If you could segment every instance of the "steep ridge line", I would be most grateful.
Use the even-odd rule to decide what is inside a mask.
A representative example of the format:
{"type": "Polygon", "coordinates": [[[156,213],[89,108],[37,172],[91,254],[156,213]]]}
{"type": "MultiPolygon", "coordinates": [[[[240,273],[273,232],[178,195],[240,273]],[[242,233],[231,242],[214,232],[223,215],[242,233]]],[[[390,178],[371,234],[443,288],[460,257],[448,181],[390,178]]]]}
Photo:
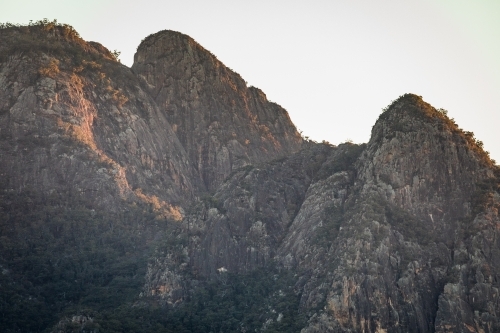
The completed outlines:
{"type": "Polygon", "coordinates": [[[259,89],[247,87],[244,81],[189,37],[167,30],[147,37],[139,47],[132,70],[122,65],[100,44],[83,41],[70,26],[41,21],[38,25],[0,28],[0,266],[0,324],[7,331],[68,331],[72,326],[83,330],[124,331],[190,331],[373,332],[496,332],[500,330],[500,217],[500,170],[471,133],[461,130],[443,110],[437,110],[413,93],[401,96],[382,113],[373,128],[370,141],[364,145],[342,144],[338,146],[303,141],[284,110],[269,101],[259,89]]]}

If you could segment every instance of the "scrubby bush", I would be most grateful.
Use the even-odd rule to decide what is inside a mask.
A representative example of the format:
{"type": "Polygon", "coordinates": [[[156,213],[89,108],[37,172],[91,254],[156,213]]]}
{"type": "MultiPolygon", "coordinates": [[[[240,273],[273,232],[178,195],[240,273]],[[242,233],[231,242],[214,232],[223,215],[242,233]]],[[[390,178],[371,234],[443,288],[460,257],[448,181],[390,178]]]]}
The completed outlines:
{"type": "Polygon", "coordinates": [[[51,58],[47,64],[43,66],[39,69],[39,73],[43,76],[54,78],[60,71],[59,68],[59,60],[55,59],[56,58],[51,58]]]}

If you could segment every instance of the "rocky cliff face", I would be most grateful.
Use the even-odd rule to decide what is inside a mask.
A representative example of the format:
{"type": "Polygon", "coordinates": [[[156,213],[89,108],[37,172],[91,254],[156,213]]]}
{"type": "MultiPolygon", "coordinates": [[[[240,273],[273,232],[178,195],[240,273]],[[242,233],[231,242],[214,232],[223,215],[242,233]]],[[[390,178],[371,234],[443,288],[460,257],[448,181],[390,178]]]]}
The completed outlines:
{"type": "MultiPolygon", "coordinates": [[[[470,132],[463,131],[441,110],[437,110],[412,93],[400,97],[383,112],[373,127],[371,141],[361,146],[347,143],[337,146],[302,141],[286,112],[255,88],[248,88],[242,79],[186,35],[166,30],[147,37],[139,47],[132,70],[122,65],[102,45],[82,41],[71,27],[44,21],[36,26],[0,28],[0,238],[0,292],[3,299],[14,300],[11,290],[17,290],[23,305],[35,303],[56,313],[42,325],[9,321],[9,329],[41,330],[52,324],[55,331],[68,330],[74,321],[65,316],[72,311],[94,329],[115,327],[116,306],[126,313],[119,318],[123,330],[138,330],[133,318],[147,319],[175,331],[183,321],[194,331],[195,318],[211,318],[210,330],[217,315],[207,312],[214,296],[227,305],[227,293],[235,293],[238,303],[229,310],[241,321],[225,330],[333,332],[500,332],[500,218],[500,172],[470,132]],[[134,296],[108,310],[109,290],[131,290],[134,296]],[[250,287],[254,290],[265,288],[270,294],[259,294],[265,305],[248,310],[250,287]],[[158,303],[170,309],[156,317],[149,317],[158,303]],[[252,278],[254,272],[272,272],[273,278],[252,278]],[[183,320],[168,322],[184,309],[189,309],[183,320]],[[78,249],[50,248],[68,242],[78,249]],[[94,289],[86,292],[82,280],[92,284],[94,289]],[[26,213],[26,207],[34,207],[42,213],[26,213]],[[263,287],[264,282],[276,281],[276,287],[263,287]],[[27,281],[20,290],[15,277],[27,281]]],[[[0,312],[10,314],[1,301],[0,312]]]]}
{"type": "Polygon", "coordinates": [[[286,111],[276,104],[268,101],[264,93],[255,87],[248,88],[244,80],[236,73],[225,66],[213,55],[187,36],[174,31],[161,31],[146,38],[138,48],[132,69],[145,83],[145,85],[170,123],[207,188],[214,191],[233,170],[249,164],[256,164],[295,152],[300,148],[302,140],[286,111]]]}
{"type": "Polygon", "coordinates": [[[0,66],[0,98],[2,106],[0,120],[3,189],[19,193],[28,190],[43,196],[54,195],[63,200],[73,197],[80,197],[101,209],[118,210],[124,202],[142,201],[154,205],[157,210],[177,219],[181,218],[179,204],[195,195],[197,180],[187,156],[171,127],[152,99],[140,86],[139,82],[129,69],[119,63],[100,45],[84,42],[68,27],[46,25],[2,30],[2,52],[5,57],[0,66]]]}
{"type": "MultiPolygon", "coordinates": [[[[382,115],[372,131],[372,137],[364,153],[357,162],[356,195],[346,200],[341,230],[329,254],[333,266],[327,280],[330,286],[327,290],[325,312],[314,316],[306,332],[343,331],[392,332],[455,332],[468,330],[472,332],[492,332],[498,329],[498,307],[494,306],[498,288],[493,278],[490,283],[481,279],[481,288],[488,290],[487,297],[474,286],[476,282],[457,281],[457,271],[470,269],[471,261],[462,268],[465,253],[464,246],[471,241],[469,237],[482,239],[481,233],[469,235],[477,222],[477,205],[474,198],[478,183],[494,176],[492,166],[484,152],[480,151],[471,136],[459,130],[453,122],[414,95],[406,95],[398,100],[382,115]],[[474,299],[480,299],[483,305],[481,310],[469,301],[464,301],[465,294],[474,299]],[[454,318],[458,312],[460,319],[444,323],[441,317],[454,318]]],[[[320,286],[307,297],[324,294],[325,288],[320,286]]],[[[498,249],[494,235],[488,246],[498,249]]],[[[496,219],[489,213],[491,221],[496,219]]],[[[480,261],[489,261],[483,257],[480,261]]]]}
{"type": "Polygon", "coordinates": [[[6,187],[18,192],[24,190],[28,185],[40,193],[56,189],[58,193],[80,192],[94,203],[114,209],[123,199],[138,200],[169,210],[179,218],[180,210],[172,207],[188,204],[191,199],[208,188],[213,189],[234,169],[252,162],[260,162],[295,151],[300,147],[302,141],[285,110],[265,99],[265,95],[256,88],[248,89],[241,78],[227,68],[187,36],[171,32],[164,32],[148,37],[140,46],[133,69],[138,75],[116,61],[110,52],[98,44],[84,42],[70,26],[44,25],[1,30],[4,43],[2,49],[2,118],[3,154],[10,155],[20,152],[16,158],[5,159],[3,175],[6,187]],[[153,82],[144,84],[145,78],[153,82]],[[151,87],[154,82],[157,92],[151,87]]]}
{"type": "Polygon", "coordinates": [[[311,317],[305,332],[494,332],[499,329],[498,284],[498,211],[499,200],[496,170],[471,134],[463,131],[441,111],[436,110],[415,95],[405,95],[392,104],[380,117],[373,129],[371,141],[365,146],[343,145],[336,147],[313,145],[286,159],[258,167],[248,167],[236,173],[219,187],[209,205],[191,213],[185,224],[192,234],[186,250],[189,255],[187,261],[196,274],[209,276],[221,268],[240,273],[270,263],[299,273],[295,291],[301,296],[301,309],[311,317]]]}

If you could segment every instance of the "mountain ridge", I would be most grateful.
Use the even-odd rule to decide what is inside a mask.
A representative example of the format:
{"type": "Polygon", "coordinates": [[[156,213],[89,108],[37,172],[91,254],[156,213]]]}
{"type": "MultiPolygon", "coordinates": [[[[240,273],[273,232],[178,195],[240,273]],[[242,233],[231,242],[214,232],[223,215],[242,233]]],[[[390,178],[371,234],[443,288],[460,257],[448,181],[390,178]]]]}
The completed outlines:
{"type": "Polygon", "coordinates": [[[300,148],[302,140],[286,111],[276,104],[268,102],[264,94],[258,88],[248,88],[242,77],[225,66],[212,54],[186,35],[176,32],[165,30],[147,37],[139,46],[135,55],[132,69],[144,82],[176,132],[208,189],[212,191],[228,176],[233,167],[237,168],[252,163],[258,163],[296,151],[300,148]]]}
{"type": "Polygon", "coordinates": [[[260,89],[246,86],[245,81],[187,35],[166,30],[146,37],[138,48],[132,69],[118,63],[114,54],[97,43],[83,41],[72,27],[45,20],[29,26],[9,26],[0,28],[0,208],[1,322],[8,332],[130,331],[153,332],[187,331],[340,332],[494,332],[500,329],[499,285],[500,281],[500,218],[500,171],[471,133],[460,129],[444,110],[437,110],[414,94],[404,94],[385,109],[373,127],[370,142],[358,146],[348,142],[337,146],[302,139],[284,109],[268,100],[260,89]]]}

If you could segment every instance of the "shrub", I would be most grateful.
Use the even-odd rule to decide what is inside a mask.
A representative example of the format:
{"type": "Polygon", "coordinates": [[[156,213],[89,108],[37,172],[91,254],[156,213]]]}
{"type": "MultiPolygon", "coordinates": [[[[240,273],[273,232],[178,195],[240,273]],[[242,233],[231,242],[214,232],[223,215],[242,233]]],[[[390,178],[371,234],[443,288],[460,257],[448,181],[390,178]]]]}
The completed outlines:
{"type": "Polygon", "coordinates": [[[38,71],[40,75],[53,78],[60,72],[59,65],[59,60],[54,58],[51,58],[49,62],[49,63],[42,67],[38,71]]]}

